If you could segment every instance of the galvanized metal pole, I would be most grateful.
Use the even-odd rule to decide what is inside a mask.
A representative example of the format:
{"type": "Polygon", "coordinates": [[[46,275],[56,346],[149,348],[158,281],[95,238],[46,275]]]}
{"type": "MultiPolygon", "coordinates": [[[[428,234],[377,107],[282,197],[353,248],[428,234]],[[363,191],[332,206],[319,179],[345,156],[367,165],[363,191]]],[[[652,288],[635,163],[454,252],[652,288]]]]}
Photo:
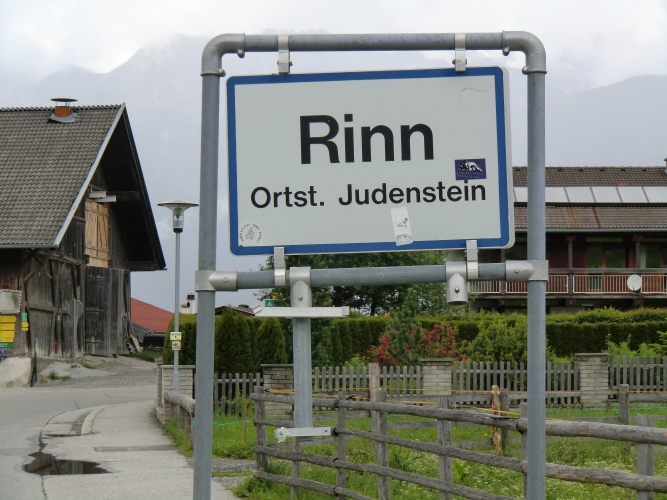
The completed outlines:
{"type": "MultiPolygon", "coordinates": [[[[180,232],[175,232],[176,237],[175,250],[175,296],[174,321],[173,332],[179,332],[179,301],[180,279],[180,232]]],[[[179,391],[179,350],[173,350],[173,357],[174,366],[173,373],[173,390],[177,392],[179,391]]]]}
{"type": "MultiPolygon", "coordinates": [[[[545,473],[545,402],[546,328],[545,324],[546,306],[546,281],[529,281],[528,286],[528,477],[528,499],[543,500],[546,494],[545,473]]],[[[541,260],[546,259],[545,225],[545,73],[529,73],[528,80],[528,259],[541,260]]]]}
{"type": "MultiPolygon", "coordinates": [[[[213,392],[214,344],[215,290],[198,290],[197,341],[195,387],[195,407],[196,423],[194,431],[194,460],[193,499],[198,500],[210,500],[211,490],[213,392]]],[[[199,234],[199,270],[214,270],[216,261],[217,209],[218,165],[219,101],[219,75],[203,75],[202,111],[199,234]]]]}
{"type": "MultiPolygon", "coordinates": [[[[312,408],[312,379],[311,356],[311,318],[293,318],[293,348],[294,370],[294,419],[296,428],[309,428],[313,427],[312,408]]],[[[310,267],[292,267],[290,271],[290,303],[293,308],[312,307],[312,289],[310,283],[310,267]]]]}

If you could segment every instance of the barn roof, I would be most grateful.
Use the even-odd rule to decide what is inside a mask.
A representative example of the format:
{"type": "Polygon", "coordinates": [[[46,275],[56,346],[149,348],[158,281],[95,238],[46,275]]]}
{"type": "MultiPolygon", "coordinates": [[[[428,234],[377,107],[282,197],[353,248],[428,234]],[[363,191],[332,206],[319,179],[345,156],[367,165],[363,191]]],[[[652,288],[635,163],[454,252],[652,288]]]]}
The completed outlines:
{"type": "Polygon", "coordinates": [[[169,324],[173,317],[174,313],[137,299],[131,298],[131,322],[147,328],[149,332],[162,333],[167,333],[169,324]]]}
{"type": "Polygon", "coordinates": [[[0,248],[19,248],[58,247],[79,205],[86,196],[90,181],[97,170],[102,169],[110,191],[139,193],[132,199],[118,200],[114,206],[127,247],[131,270],[165,269],[165,264],[125,105],[73,106],[77,119],[69,124],[51,120],[52,107],[32,108],[0,108],[0,248]]]}

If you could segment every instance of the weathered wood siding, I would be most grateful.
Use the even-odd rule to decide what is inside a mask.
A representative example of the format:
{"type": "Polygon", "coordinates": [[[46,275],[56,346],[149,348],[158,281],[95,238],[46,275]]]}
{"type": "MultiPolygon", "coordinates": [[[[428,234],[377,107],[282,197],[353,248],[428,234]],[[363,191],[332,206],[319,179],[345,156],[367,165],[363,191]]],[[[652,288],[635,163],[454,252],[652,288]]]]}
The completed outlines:
{"type": "Polygon", "coordinates": [[[129,306],[130,286],[129,273],[121,269],[90,267],[86,267],[85,334],[85,352],[89,354],[107,355],[125,352],[124,332],[129,327],[129,306]]]}

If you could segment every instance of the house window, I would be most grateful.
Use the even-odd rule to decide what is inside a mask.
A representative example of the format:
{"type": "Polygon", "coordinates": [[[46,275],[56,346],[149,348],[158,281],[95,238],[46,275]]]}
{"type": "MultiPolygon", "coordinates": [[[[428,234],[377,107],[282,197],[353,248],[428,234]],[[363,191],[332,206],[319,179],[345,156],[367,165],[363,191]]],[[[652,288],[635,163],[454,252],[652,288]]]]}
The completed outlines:
{"type": "Polygon", "coordinates": [[[659,245],[643,245],[643,243],[640,247],[640,268],[657,268],[661,267],[660,256],[661,258],[661,249],[659,245]]]}
{"type": "Polygon", "coordinates": [[[527,247],[526,243],[515,243],[514,246],[505,250],[505,260],[527,260],[527,247]]]}
{"type": "Polygon", "coordinates": [[[626,250],[624,246],[612,245],[603,246],[593,245],[587,247],[588,268],[626,268],[626,250]]]}
{"type": "Polygon", "coordinates": [[[86,242],[85,255],[88,256],[88,263],[90,266],[107,268],[109,263],[109,211],[108,207],[94,202],[90,200],[86,200],[86,242]]]}

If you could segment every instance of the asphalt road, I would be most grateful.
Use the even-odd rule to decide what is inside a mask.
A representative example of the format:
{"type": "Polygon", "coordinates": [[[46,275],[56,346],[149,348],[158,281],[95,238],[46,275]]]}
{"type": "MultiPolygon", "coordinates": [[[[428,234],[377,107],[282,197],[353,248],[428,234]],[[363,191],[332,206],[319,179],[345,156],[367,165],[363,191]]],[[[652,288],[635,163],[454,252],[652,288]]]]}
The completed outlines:
{"type": "MultiPolygon", "coordinates": [[[[48,375],[52,370],[59,375],[70,375],[70,379],[46,380],[36,387],[0,389],[0,500],[89,500],[172,499],[191,498],[192,484],[192,470],[186,459],[171,446],[171,441],[163,432],[153,414],[156,399],[155,364],[131,358],[86,358],[86,364],[99,367],[94,369],[59,362],[41,371],[48,375]],[[42,476],[25,472],[22,467],[34,460],[29,455],[41,449],[59,458],[100,462],[109,474],[42,476]]],[[[213,482],[213,499],[230,499],[235,497],[218,483],[213,482]]]]}

